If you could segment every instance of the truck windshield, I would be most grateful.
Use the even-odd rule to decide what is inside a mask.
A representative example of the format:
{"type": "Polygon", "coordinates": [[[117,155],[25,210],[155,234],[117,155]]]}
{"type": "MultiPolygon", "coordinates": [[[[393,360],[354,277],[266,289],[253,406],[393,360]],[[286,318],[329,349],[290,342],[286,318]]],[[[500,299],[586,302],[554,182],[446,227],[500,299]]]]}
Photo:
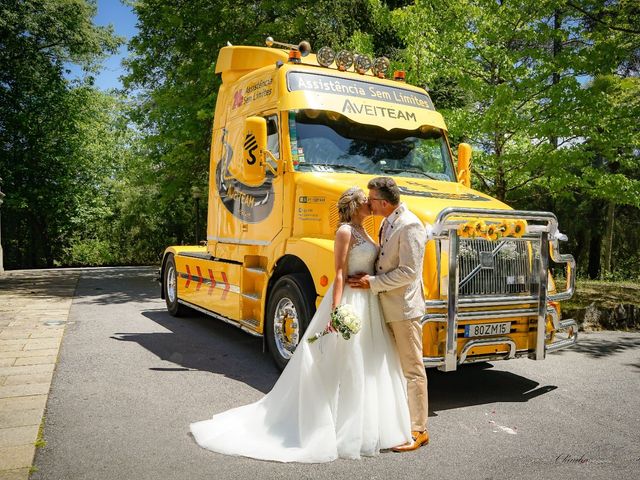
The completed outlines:
{"type": "Polygon", "coordinates": [[[416,177],[448,181],[455,181],[449,150],[443,133],[439,128],[425,126],[415,130],[394,129],[389,131],[374,125],[359,124],[336,112],[312,110],[301,110],[289,113],[289,123],[295,168],[299,171],[313,171],[324,172],[339,171],[372,174],[391,174],[395,176],[416,177]]]}

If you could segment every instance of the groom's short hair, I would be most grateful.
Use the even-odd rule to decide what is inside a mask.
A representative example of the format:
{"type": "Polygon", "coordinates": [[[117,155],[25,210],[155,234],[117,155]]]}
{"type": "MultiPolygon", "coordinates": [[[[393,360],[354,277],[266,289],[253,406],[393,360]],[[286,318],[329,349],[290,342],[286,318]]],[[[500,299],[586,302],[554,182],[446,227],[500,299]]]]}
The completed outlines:
{"type": "Polygon", "coordinates": [[[395,181],[390,177],[378,177],[371,179],[368,183],[368,188],[375,190],[379,193],[381,198],[393,205],[398,205],[400,201],[400,191],[395,181]]]}

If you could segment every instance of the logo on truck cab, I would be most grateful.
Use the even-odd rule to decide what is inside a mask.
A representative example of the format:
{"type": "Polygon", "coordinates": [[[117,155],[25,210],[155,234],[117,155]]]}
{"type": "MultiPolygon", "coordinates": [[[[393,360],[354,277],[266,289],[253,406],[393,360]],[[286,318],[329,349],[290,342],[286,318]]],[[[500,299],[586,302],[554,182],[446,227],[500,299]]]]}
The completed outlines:
{"type": "MultiPolygon", "coordinates": [[[[228,212],[245,223],[259,223],[268,217],[272,210],[274,202],[273,187],[273,175],[268,171],[264,183],[257,187],[246,185],[234,178],[228,170],[233,157],[233,149],[227,141],[228,137],[228,129],[222,129],[222,138],[223,154],[218,163],[216,169],[216,186],[221,201],[228,212]]],[[[257,147],[255,140],[248,137],[245,140],[245,151],[253,152],[257,147]]],[[[255,156],[249,156],[244,158],[248,162],[257,160],[255,156]]]]}

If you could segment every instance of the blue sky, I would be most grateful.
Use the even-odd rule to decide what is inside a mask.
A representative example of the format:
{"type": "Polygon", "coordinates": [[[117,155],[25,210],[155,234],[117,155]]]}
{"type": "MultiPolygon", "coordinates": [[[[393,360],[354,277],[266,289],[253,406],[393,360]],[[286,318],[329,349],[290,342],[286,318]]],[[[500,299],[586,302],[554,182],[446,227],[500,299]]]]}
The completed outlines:
{"type": "MultiPolygon", "coordinates": [[[[127,41],[137,33],[136,23],[137,19],[130,6],[125,5],[119,0],[97,0],[98,11],[93,23],[100,25],[105,25],[112,24],[115,30],[116,34],[125,37],[127,41]]],[[[124,44],[117,54],[106,59],[103,63],[101,71],[95,78],[95,86],[101,89],[119,88],[122,86],[119,77],[125,73],[121,65],[122,60],[127,54],[127,48],[124,44]]],[[[81,69],[73,65],[67,65],[70,72],[69,77],[74,78],[82,75],[81,69]]]]}

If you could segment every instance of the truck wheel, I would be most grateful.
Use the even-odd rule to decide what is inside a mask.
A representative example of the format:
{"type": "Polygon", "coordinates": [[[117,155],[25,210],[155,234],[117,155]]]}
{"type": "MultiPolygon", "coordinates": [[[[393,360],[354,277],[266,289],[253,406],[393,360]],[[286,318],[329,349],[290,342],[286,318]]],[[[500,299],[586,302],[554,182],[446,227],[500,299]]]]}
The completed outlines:
{"type": "Polygon", "coordinates": [[[178,317],[184,315],[187,311],[188,308],[178,302],[177,282],[178,276],[174,256],[173,254],[169,254],[166,262],[163,281],[164,295],[168,312],[173,316],[178,317]]]}
{"type": "Polygon", "coordinates": [[[303,275],[286,275],[277,281],[268,302],[266,324],[266,337],[268,346],[276,364],[280,370],[284,369],[305,331],[315,311],[315,292],[311,291],[312,287],[305,282],[303,275]]]}

